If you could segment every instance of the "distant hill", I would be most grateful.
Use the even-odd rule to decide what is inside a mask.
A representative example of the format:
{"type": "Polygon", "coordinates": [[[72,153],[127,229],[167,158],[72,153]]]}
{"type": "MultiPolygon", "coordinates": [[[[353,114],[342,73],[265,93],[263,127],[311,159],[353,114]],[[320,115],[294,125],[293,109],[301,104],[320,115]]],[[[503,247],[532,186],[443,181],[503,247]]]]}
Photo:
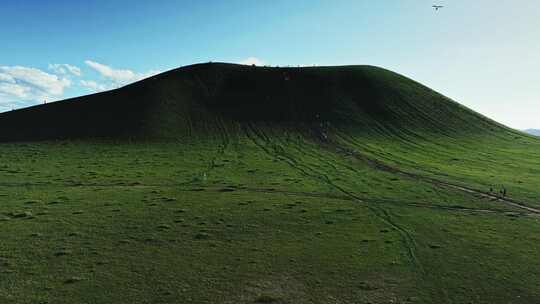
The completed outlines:
{"type": "Polygon", "coordinates": [[[298,68],[258,67],[220,63],[209,63],[189,66],[173,70],[115,90],[27,108],[0,114],[0,141],[21,141],[67,139],[102,138],[137,140],[174,140],[187,137],[214,136],[224,132],[235,133],[254,123],[268,127],[288,127],[298,131],[315,133],[322,137],[322,128],[354,129],[356,133],[368,136],[377,135],[381,136],[411,134],[422,137],[427,133],[447,134],[510,131],[504,127],[470,110],[426,87],[408,78],[381,68],[369,66],[308,67],[298,68]]]}
{"type": "Polygon", "coordinates": [[[526,130],[523,131],[532,135],[539,136],[540,136],[540,130],[538,129],[528,129],[526,130]]]}

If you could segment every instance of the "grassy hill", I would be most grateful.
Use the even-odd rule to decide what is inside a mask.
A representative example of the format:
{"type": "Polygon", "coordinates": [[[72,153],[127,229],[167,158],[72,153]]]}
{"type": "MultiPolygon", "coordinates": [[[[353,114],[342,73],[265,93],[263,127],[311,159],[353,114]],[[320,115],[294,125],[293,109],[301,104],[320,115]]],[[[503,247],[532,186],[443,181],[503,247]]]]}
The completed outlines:
{"type": "Polygon", "coordinates": [[[377,67],[363,66],[291,68],[266,68],[215,63],[189,66],[164,73],[120,89],[0,114],[0,253],[0,303],[534,303],[540,296],[539,236],[540,232],[540,140],[496,123],[403,76],[377,67]]]}
{"type": "Polygon", "coordinates": [[[286,124],[302,130],[314,129],[322,122],[337,127],[353,128],[365,135],[389,135],[433,133],[445,134],[498,132],[503,128],[475,113],[464,108],[431,90],[405,77],[380,68],[365,66],[289,68],[267,68],[217,63],[194,65],[174,70],[116,90],[23,109],[0,114],[0,140],[11,141],[94,138],[151,139],[177,139],[183,136],[210,135],[219,130],[237,133],[237,128],[249,123],[265,122],[281,126],[286,124]]]}

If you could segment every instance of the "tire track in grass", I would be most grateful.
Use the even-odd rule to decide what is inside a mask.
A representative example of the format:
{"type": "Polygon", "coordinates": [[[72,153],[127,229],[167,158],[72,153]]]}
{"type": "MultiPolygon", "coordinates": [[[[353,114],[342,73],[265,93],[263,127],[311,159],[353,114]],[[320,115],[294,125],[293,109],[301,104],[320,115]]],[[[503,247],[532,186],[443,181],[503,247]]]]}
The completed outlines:
{"type": "Polygon", "coordinates": [[[283,160],[293,168],[299,171],[304,175],[310,178],[318,180],[324,183],[349,197],[354,201],[363,204],[384,223],[397,231],[401,236],[403,245],[406,248],[409,259],[413,268],[418,269],[421,275],[425,276],[425,271],[423,266],[416,255],[416,243],[412,235],[405,229],[392,220],[390,214],[385,210],[379,206],[374,206],[366,202],[362,198],[340,186],[332,182],[328,176],[308,166],[303,166],[290,156],[286,154],[283,148],[279,149],[274,148],[271,152],[266,146],[271,142],[265,134],[255,128],[252,124],[248,123],[244,129],[246,135],[256,145],[271,156],[281,156],[283,160]]]}
{"type": "MultiPolygon", "coordinates": [[[[430,177],[415,173],[405,171],[394,166],[385,163],[379,160],[359,152],[360,151],[341,146],[335,142],[329,140],[326,144],[338,151],[345,151],[346,155],[351,155],[376,169],[387,172],[400,175],[415,180],[421,180],[429,183],[437,187],[456,190],[477,196],[483,198],[488,198],[494,201],[496,201],[527,211],[531,213],[540,214],[540,209],[531,207],[524,203],[507,197],[504,197],[491,193],[452,183],[443,181],[430,177]]],[[[336,135],[346,142],[354,146],[355,144],[337,132],[336,135]]]]}

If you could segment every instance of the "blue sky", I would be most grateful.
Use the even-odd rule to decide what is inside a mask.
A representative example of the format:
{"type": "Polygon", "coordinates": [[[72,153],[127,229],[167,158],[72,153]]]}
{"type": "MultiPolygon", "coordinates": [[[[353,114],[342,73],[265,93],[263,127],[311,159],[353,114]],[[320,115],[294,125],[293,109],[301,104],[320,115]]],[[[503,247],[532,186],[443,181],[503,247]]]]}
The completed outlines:
{"type": "Polygon", "coordinates": [[[540,9],[537,2],[524,0],[474,1],[337,0],[327,1],[306,0],[240,1],[133,1],[116,0],[70,1],[16,1],[0,0],[0,111],[86,94],[121,86],[156,73],[184,65],[205,61],[254,62],[272,65],[312,65],[371,64],[391,69],[421,82],[473,109],[514,128],[540,128],[540,9]],[[435,3],[445,5],[443,9],[436,12],[430,7],[435,3]]]}

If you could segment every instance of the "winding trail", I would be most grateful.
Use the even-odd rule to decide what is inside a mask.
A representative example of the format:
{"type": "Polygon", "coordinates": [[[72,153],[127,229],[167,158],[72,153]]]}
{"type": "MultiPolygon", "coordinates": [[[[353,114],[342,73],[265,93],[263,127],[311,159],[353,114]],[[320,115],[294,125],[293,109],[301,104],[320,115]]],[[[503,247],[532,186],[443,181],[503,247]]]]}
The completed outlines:
{"type": "Polygon", "coordinates": [[[281,156],[285,162],[305,176],[320,181],[355,201],[364,205],[378,218],[384,223],[399,232],[402,239],[403,244],[406,249],[412,267],[418,269],[422,276],[426,274],[424,267],[418,258],[416,253],[417,249],[417,245],[415,240],[411,233],[406,229],[393,221],[388,211],[376,204],[370,204],[354,193],[336,184],[325,174],[306,164],[300,164],[291,156],[286,153],[282,146],[276,144],[270,141],[269,137],[261,130],[250,124],[244,129],[245,133],[250,140],[268,154],[272,156],[281,156]]]}
{"type": "MultiPolygon", "coordinates": [[[[242,187],[210,187],[206,186],[202,187],[194,187],[193,182],[186,182],[184,183],[157,183],[153,184],[141,183],[132,184],[128,183],[100,183],[78,184],[42,183],[0,183],[0,187],[49,187],[54,186],[61,187],[94,188],[99,187],[122,188],[148,188],[165,187],[174,188],[179,191],[186,192],[198,192],[202,191],[223,192],[223,189],[227,189],[227,192],[242,192],[251,193],[280,194],[300,197],[319,198],[355,202],[359,200],[346,195],[340,195],[328,193],[316,192],[292,191],[273,188],[259,188],[240,186],[242,187]]],[[[402,207],[433,209],[443,211],[468,212],[489,213],[509,215],[515,215],[517,212],[503,210],[484,208],[475,208],[456,206],[450,206],[427,202],[422,203],[404,200],[394,199],[384,199],[368,197],[361,197],[362,203],[372,203],[392,205],[396,205],[402,207]]],[[[520,215],[538,215],[537,213],[521,212],[520,215]]]]}
{"type": "MultiPolygon", "coordinates": [[[[486,198],[503,203],[516,208],[524,210],[531,213],[540,214],[540,209],[529,206],[522,202],[517,201],[508,197],[504,197],[491,193],[456,184],[439,180],[431,177],[405,171],[394,166],[389,165],[379,160],[359,152],[359,151],[348,148],[329,140],[323,144],[333,148],[334,150],[343,154],[351,155],[376,169],[387,172],[400,175],[411,179],[424,181],[436,186],[456,190],[475,195],[482,198],[486,198]]],[[[346,140],[342,136],[341,139],[346,140]]]]}

